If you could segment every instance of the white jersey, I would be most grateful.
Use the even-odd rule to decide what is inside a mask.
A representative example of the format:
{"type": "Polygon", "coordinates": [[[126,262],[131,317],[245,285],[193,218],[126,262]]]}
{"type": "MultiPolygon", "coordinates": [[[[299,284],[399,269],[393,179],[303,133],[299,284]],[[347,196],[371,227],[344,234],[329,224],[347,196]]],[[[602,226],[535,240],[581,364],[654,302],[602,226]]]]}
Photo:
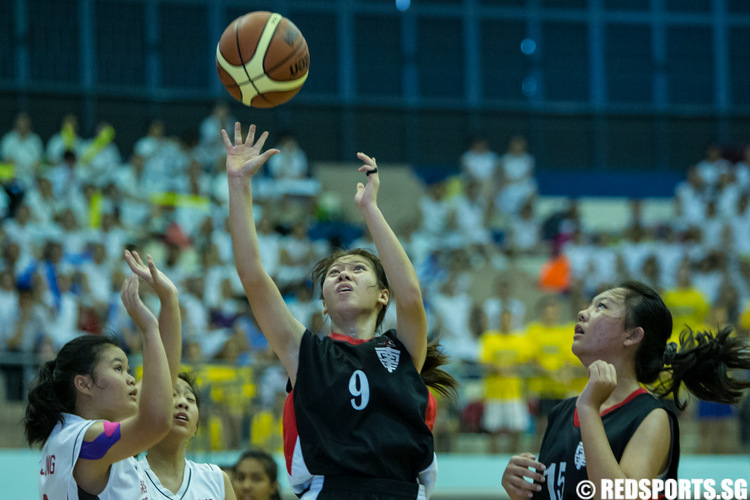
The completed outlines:
{"type": "MultiPolygon", "coordinates": [[[[73,476],[73,470],[78,459],[85,434],[90,425],[97,421],[87,420],[75,415],[63,413],[64,422],[56,425],[47,440],[43,449],[40,464],[39,491],[41,500],[79,500],[78,486],[73,476]]],[[[97,495],[91,495],[99,500],[149,500],[149,493],[145,475],[137,462],[132,457],[112,464],[108,481],[104,490],[97,495]]]]}
{"type": "Polygon", "coordinates": [[[149,483],[150,500],[225,500],[225,492],[224,474],[218,466],[211,464],[199,464],[186,459],[185,469],[181,485],[177,493],[173,493],[161,484],[159,479],[150,467],[146,456],[139,461],[142,466],[149,483]]]}

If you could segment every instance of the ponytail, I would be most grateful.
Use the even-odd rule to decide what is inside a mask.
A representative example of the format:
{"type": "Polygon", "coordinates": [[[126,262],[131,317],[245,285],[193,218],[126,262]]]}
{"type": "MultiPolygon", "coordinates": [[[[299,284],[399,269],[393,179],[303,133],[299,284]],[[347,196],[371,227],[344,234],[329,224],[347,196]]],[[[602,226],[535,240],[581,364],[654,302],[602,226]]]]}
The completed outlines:
{"type": "Polygon", "coordinates": [[[54,379],[56,359],[43,363],[36,378],[29,391],[24,420],[26,440],[31,447],[38,442],[43,444],[57,423],[63,421],[63,413],[73,411],[73,405],[69,405],[70,401],[64,401],[67,399],[64,388],[57,388],[54,379]]]}
{"type": "Polygon", "coordinates": [[[452,398],[456,396],[459,384],[455,378],[439,367],[448,363],[448,356],[441,351],[439,342],[438,340],[428,343],[425,362],[421,371],[421,377],[425,384],[439,393],[447,397],[452,398]]]}
{"type": "Polygon", "coordinates": [[[76,391],[74,385],[74,377],[81,374],[92,375],[102,349],[106,346],[118,346],[115,341],[107,337],[92,335],[83,335],[70,341],[64,345],[54,360],[44,362],[30,388],[24,419],[25,435],[28,443],[31,447],[37,443],[44,444],[57,423],[62,423],[64,418],[63,413],[74,413],[76,402],[76,391]]]}
{"type": "Polygon", "coordinates": [[[679,390],[682,383],[694,395],[702,400],[730,404],[738,404],[745,389],[750,388],[750,381],[739,380],[731,376],[730,369],[750,369],[750,347],[742,338],[731,335],[732,327],[721,328],[716,334],[709,332],[695,332],[689,327],[681,333],[679,349],[674,341],[667,344],[663,360],[667,366],[662,368],[669,376],[654,388],[659,397],[666,397],[671,393],[677,408],[683,410],[687,403],[679,399],[679,390]]]}

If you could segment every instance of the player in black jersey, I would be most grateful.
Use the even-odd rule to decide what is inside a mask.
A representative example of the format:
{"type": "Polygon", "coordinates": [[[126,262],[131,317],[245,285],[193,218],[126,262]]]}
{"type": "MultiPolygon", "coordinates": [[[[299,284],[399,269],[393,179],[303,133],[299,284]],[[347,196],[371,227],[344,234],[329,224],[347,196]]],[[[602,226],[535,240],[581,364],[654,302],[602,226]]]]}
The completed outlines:
{"type": "Polygon", "coordinates": [[[389,499],[429,497],[436,469],[430,421],[434,420],[435,402],[425,383],[448,392],[455,388],[455,380],[437,367],[447,361],[435,346],[428,346],[426,316],[415,270],[376,203],[380,180],[375,159],[359,152],[357,156],[363,163],[358,170],[366,175],[366,183],[356,183],[355,204],[363,216],[380,257],[363,250],[337,253],[316,265],[315,277],[321,288],[324,310],[331,320],[333,335],[319,340],[292,316],[275,284],[262,266],[253,218],[251,178],[278,149],[261,152],[268,134],[264,132],[256,142],[253,124],[244,142],[239,122],[235,125],[233,146],[226,131],[221,131],[226,147],[229,190],[229,221],[236,267],[257,322],[287,372],[292,389],[283,413],[286,466],[294,492],[304,498],[389,499]],[[375,336],[392,294],[396,294],[397,328],[381,336],[375,336]]]}
{"type": "Polygon", "coordinates": [[[715,334],[685,330],[680,337],[680,346],[668,340],[672,331],[672,316],[657,292],[642,283],[630,281],[597,295],[588,308],[579,312],[572,343],[572,351],[588,369],[589,381],[580,396],[562,402],[552,411],[538,458],[528,452],[512,457],[503,474],[502,485],[513,500],[528,498],[563,500],[580,498],[575,489],[582,480],[589,480],[598,489],[602,479],[635,479],[676,478],[679,455],[679,434],[677,417],[641,386],[648,385],[659,398],[671,394],[678,409],[686,407],[678,395],[682,382],[697,398],[726,403],[737,403],[750,382],[733,379],[728,368],[750,369],[750,347],[726,328],[715,334]]]}

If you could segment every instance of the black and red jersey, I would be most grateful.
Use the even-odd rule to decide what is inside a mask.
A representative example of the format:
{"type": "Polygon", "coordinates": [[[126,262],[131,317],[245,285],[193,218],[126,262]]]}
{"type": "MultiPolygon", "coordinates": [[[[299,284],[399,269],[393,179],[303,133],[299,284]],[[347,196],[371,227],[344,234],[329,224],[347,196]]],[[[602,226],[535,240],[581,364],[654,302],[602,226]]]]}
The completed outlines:
{"type": "Polygon", "coordinates": [[[293,490],[299,495],[318,489],[319,495],[306,494],[304,498],[343,498],[335,495],[329,496],[325,492],[338,488],[349,488],[394,490],[389,498],[400,498],[400,489],[405,498],[418,498],[420,477],[436,469],[432,428],[436,411],[435,400],[422,380],[405,347],[397,338],[395,330],[366,341],[336,334],[321,339],[306,330],[301,342],[297,375],[294,389],[288,395],[284,411],[284,448],[287,470],[293,490]]]}
{"type": "MultiPolygon", "coordinates": [[[[576,407],[576,398],[571,398],[563,401],[552,410],[549,416],[548,424],[537,460],[546,466],[544,473],[546,477],[541,491],[534,494],[534,500],[577,500],[576,487],[581,481],[588,480],[586,461],[576,407]]],[[[670,417],[671,437],[671,448],[667,468],[661,479],[676,479],[679,459],[679,429],[677,417],[658,400],[644,389],[640,389],[633,392],[625,401],[602,412],[602,420],[607,437],[615,458],[619,462],[628,443],[644,419],[653,411],[659,408],[665,409],[670,417]]]]}

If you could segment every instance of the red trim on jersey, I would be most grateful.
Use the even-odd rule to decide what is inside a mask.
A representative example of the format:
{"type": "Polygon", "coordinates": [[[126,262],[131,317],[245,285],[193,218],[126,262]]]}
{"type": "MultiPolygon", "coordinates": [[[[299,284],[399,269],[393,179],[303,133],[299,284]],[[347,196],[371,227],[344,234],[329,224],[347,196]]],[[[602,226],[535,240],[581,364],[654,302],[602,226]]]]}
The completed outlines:
{"type": "MultiPolygon", "coordinates": [[[[432,432],[435,421],[437,410],[437,403],[432,393],[428,391],[428,402],[425,415],[425,422],[432,432]]],[[[372,339],[357,339],[349,336],[333,332],[329,335],[333,340],[337,340],[346,342],[350,344],[357,345],[367,342],[372,339]]],[[[291,451],[293,451],[293,445],[292,443],[291,451]]],[[[285,445],[285,455],[286,453],[286,443],[285,445]]],[[[289,459],[287,464],[289,467],[289,459]]],[[[296,434],[295,439],[296,441],[296,434]]]]}
{"type": "MultiPolygon", "coordinates": [[[[603,416],[621,407],[639,395],[649,393],[645,388],[639,388],[631,393],[625,400],[613,406],[606,409],[600,413],[600,416],[603,416]]],[[[574,425],[577,429],[580,425],[577,408],[575,408],[574,415],[574,425]]]]}
{"type": "Polygon", "coordinates": [[[430,430],[433,431],[435,421],[437,412],[437,403],[435,398],[432,393],[428,389],[428,402],[426,410],[425,418],[425,422],[430,430]]]}
{"type": "Polygon", "coordinates": [[[291,475],[291,471],[292,461],[296,444],[298,437],[298,431],[296,423],[296,418],[294,408],[293,394],[294,390],[288,393],[284,406],[282,420],[283,444],[283,448],[286,464],[288,474],[291,475]]]}
{"type": "Polygon", "coordinates": [[[329,336],[334,340],[343,341],[354,345],[358,345],[367,342],[373,339],[357,339],[350,336],[336,333],[332,332],[329,336]]]}

